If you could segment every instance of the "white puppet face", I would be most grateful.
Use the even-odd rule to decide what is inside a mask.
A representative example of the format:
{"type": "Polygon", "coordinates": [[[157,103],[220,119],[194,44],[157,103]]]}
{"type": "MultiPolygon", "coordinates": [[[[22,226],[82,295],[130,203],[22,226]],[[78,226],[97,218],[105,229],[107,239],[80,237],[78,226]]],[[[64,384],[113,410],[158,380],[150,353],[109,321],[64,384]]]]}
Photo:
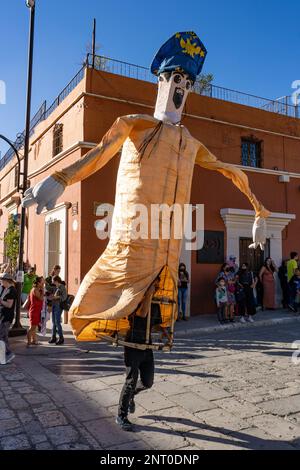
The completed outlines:
{"type": "Polygon", "coordinates": [[[158,80],[158,91],[155,109],[154,116],[157,119],[175,124],[179,123],[181,121],[181,117],[187,97],[192,87],[192,82],[188,75],[180,72],[164,72],[159,75],[158,80]]]}

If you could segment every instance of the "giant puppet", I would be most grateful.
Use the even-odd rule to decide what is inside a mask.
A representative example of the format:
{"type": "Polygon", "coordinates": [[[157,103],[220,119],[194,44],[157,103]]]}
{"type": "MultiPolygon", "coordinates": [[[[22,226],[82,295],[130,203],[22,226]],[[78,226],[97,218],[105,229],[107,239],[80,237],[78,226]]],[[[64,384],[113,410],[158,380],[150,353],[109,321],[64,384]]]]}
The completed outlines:
{"type": "MultiPolygon", "coordinates": [[[[250,189],[248,179],[244,172],[232,165],[219,160],[180,123],[183,110],[187,97],[202,68],[207,51],[195,32],[180,32],[171,37],[159,50],[152,63],[151,70],[158,78],[158,92],[154,116],[138,114],[119,117],[105,135],[100,143],[80,160],[60,171],[56,172],[28,190],[22,203],[26,207],[37,204],[37,215],[45,208],[49,210],[54,208],[57,200],[63,193],[66,186],[79,182],[101,169],[122,148],[116,187],[115,205],[109,242],[106,249],[83,279],[70,312],[70,321],[75,337],[79,340],[96,340],[99,327],[104,321],[113,323],[125,319],[135,311],[152,283],[160,275],[160,296],[177,297],[177,273],[182,241],[174,238],[137,239],[131,235],[135,222],[132,207],[143,204],[151,215],[151,204],[183,205],[189,203],[194,165],[219,172],[232,181],[235,186],[246,195],[254,208],[256,217],[253,232],[254,247],[265,242],[266,227],[265,218],[270,214],[257,199],[250,189]]],[[[170,214],[170,227],[174,223],[170,214]]]]}

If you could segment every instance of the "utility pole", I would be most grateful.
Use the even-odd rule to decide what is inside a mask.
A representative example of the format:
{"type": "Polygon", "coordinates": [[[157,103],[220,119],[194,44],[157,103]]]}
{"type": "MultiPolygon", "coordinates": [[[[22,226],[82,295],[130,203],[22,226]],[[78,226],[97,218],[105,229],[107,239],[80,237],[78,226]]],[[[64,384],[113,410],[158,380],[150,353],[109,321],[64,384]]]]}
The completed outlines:
{"type": "Polygon", "coordinates": [[[96,20],[94,17],[93,23],[93,27],[92,44],[92,64],[93,70],[95,67],[95,60],[96,42],[96,20]]]}

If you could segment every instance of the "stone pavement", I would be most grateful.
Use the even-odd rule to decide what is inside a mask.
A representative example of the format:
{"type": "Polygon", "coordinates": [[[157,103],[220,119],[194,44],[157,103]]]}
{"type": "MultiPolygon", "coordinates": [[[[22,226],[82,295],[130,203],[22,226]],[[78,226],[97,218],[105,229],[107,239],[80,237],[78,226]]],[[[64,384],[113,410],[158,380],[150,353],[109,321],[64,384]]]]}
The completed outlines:
{"type": "Polygon", "coordinates": [[[46,338],[41,339],[43,345],[26,349],[24,338],[10,339],[16,355],[14,362],[0,368],[0,449],[144,449],[229,449],[300,449],[300,366],[292,363],[292,342],[300,338],[300,323],[295,316],[288,323],[242,328],[236,328],[195,335],[191,319],[190,325],[192,336],[180,335],[181,322],[178,326],[175,347],[171,353],[156,353],[156,380],[153,388],[136,397],[137,409],[131,420],[136,424],[136,433],[127,433],[119,429],[114,422],[120,390],[124,379],[123,371],[122,350],[100,343],[76,343],[70,332],[66,331],[66,344],[61,347],[49,345],[46,338]]]}

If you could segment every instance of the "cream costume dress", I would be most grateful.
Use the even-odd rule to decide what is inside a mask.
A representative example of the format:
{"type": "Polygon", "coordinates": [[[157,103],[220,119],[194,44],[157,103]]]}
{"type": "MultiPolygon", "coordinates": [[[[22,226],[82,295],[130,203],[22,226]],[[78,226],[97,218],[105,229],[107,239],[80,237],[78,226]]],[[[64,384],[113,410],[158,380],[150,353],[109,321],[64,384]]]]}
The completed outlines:
{"type": "MultiPolygon", "coordinates": [[[[151,204],[166,204],[170,206],[176,203],[182,206],[190,202],[190,197],[193,171],[195,163],[206,169],[218,171],[231,180],[248,198],[254,208],[257,217],[266,217],[269,213],[256,198],[250,189],[247,176],[233,165],[221,162],[203,145],[190,135],[189,131],[183,126],[160,121],[148,115],[128,115],[117,119],[98,146],[77,162],[61,171],[55,173],[51,176],[65,187],[88,177],[103,167],[123,146],[117,178],[115,204],[110,239],[106,249],[83,279],[70,311],[70,321],[75,337],[79,340],[88,341],[97,339],[96,332],[105,324],[110,331],[127,328],[127,317],[135,311],[147,290],[158,274],[161,274],[161,288],[160,295],[177,299],[177,275],[179,258],[181,250],[181,241],[172,237],[168,240],[162,238],[154,239],[135,239],[132,235],[135,224],[135,213],[130,209],[137,204],[143,204],[148,210],[150,228],[151,204]]],[[[171,312],[166,309],[162,317],[166,326],[171,312]]],[[[170,215],[171,234],[174,220],[170,215]]]]}

